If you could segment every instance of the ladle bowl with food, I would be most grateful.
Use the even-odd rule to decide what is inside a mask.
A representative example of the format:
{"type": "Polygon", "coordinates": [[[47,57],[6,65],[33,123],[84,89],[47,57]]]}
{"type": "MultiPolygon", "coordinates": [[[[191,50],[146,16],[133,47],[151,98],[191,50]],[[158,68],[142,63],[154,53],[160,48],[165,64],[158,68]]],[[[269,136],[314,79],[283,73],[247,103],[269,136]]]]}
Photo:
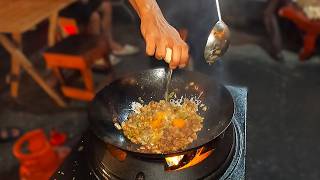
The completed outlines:
{"type": "Polygon", "coordinates": [[[179,154],[196,149],[210,142],[220,135],[230,125],[233,114],[234,108],[232,97],[225,87],[213,79],[200,73],[183,70],[176,70],[169,88],[169,100],[165,102],[164,97],[166,89],[166,83],[168,70],[164,68],[158,68],[130,74],[116,80],[97,93],[90,106],[89,115],[92,130],[101,140],[122,150],[150,157],[165,157],[179,154]]]}

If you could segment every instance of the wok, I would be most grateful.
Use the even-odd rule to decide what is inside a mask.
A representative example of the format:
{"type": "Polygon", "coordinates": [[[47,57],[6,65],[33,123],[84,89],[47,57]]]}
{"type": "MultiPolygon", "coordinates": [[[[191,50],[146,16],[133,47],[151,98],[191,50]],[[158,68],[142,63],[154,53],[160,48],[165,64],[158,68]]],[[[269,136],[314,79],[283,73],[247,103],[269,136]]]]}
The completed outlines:
{"type": "Polygon", "coordinates": [[[168,71],[163,68],[158,68],[144,71],[139,73],[134,73],[116,80],[97,93],[89,108],[89,118],[91,126],[91,130],[103,141],[108,144],[115,146],[123,150],[148,156],[168,156],[181,153],[192,150],[200,146],[207,144],[220,135],[229,125],[233,116],[234,106],[232,98],[230,94],[226,88],[207,76],[200,73],[183,70],[175,70],[172,76],[172,80],[170,88],[170,92],[175,91],[178,97],[184,96],[188,98],[202,94],[199,99],[208,107],[207,111],[200,111],[199,114],[204,117],[203,128],[197,133],[198,137],[192,144],[188,145],[186,149],[164,154],[157,154],[142,152],[138,150],[139,146],[128,139],[124,136],[123,132],[115,127],[114,123],[118,122],[120,124],[127,119],[128,115],[133,112],[130,106],[132,102],[139,102],[139,98],[143,100],[145,104],[153,100],[157,101],[164,99],[166,80],[168,71]],[[194,81],[194,86],[186,87],[194,81]]]}

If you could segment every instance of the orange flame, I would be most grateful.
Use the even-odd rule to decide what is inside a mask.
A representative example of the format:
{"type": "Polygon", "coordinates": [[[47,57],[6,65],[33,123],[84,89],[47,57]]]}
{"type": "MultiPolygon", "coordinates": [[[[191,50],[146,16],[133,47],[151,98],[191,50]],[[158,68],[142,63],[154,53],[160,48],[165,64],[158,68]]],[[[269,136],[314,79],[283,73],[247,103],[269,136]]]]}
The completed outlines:
{"type": "MultiPolygon", "coordinates": [[[[204,153],[202,152],[206,149],[203,147],[199,149],[198,149],[194,157],[188,163],[183,166],[173,170],[181,170],[195,165],[201,162],[207,158],[208,156],[212,154],[213,150],[210,150],[204,153]]],[[[169,167],[174,166],[176,166],[180,164],[182,159],[183,159],[184,155],[178,155],[180,156],[169,157],[165,158],[166,161],[169,167]]]]}

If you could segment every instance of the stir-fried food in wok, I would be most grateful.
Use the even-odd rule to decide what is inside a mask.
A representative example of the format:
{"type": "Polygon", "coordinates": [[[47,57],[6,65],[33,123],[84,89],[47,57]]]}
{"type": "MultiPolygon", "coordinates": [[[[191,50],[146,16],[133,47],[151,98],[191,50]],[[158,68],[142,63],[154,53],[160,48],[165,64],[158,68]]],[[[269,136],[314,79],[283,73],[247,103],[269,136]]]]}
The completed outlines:
{"type": "Polygon", "coordinates": [[[202,129],[203,118],[197,114],[198,108],[197,104],[187,99],[185,99],[183,103],[179,105],[162,100],[159,102],[152,101],[148,104],[141,107],[136,111],[134,113],[130,114],[127,120],[121,124],[125,136],[133,142],[141,145],[140,150],[144,152],[161,153],[165,153],[172,152],[183,149],[189,144],[197,139],[197,132],[202,129]]]}

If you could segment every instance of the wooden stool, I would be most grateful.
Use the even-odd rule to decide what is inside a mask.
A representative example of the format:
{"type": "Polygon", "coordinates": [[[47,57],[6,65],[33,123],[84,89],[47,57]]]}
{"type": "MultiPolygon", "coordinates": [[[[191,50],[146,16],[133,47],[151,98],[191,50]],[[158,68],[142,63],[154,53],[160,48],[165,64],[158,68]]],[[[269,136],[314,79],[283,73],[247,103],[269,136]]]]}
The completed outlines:
{"type": "Polygon", "coordinates": [[[294,6],[294,5],[290,4],[279,9],[279,12],[278,12],[280,16],[286,18],[295,23],[298,28],[305,33],[303,36],[303,40],[304,44],[299,54],[300,60],[303,61],[310,57],[314,52],[315,51],[316,41],[320,33],[320,21],[316,21],[308,19],[306,16],[301,10],[294,6]]]}
{"type": "MultiPolygon", "coordinates": [[[[60,87],[63,94],[67,97],[74,99],[86,101],[91,101],[94,96],[94,85],[92,75],[91,67],[94,62],[99,59],[108,57],[109,47],[106,40],[100,36],[88,35],[81,35],[77,34],[68,36],[64,39],[59,42],[54,46],[48,49],[44,54],[44,58],[46,62],[47,67],[52,70],[55,76],[59,81],[61,86],[60,87]],[[68,85],[61,71],[61,70],[70,69],[80,71],[82,76],[85,87],[84,88],[80,88],[68,85]]],[[[111,66],[109,62],[109,67],[111,66]]],[[[108,59],[105,61],[108,62],[108,59]]]]}

